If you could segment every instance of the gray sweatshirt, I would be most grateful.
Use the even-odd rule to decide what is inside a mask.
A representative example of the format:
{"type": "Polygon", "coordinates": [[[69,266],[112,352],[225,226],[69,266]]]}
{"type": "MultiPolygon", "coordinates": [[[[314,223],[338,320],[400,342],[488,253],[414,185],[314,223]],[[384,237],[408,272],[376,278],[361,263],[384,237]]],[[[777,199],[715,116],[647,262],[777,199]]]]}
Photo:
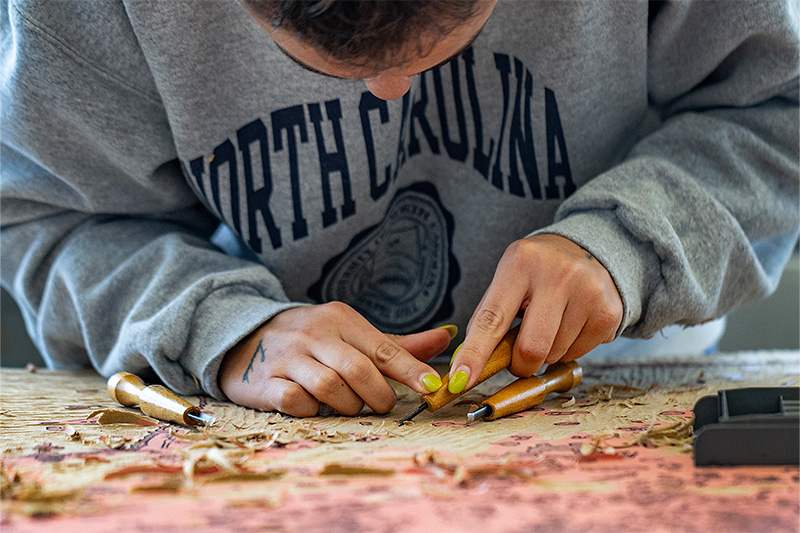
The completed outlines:
{"type": "Polygon", "coordinates": [[[206,392],[223,398],[216,382],[220,360],[225,351],[273,315],[294,306],[337,300],[351,304],[382,331],[404,333],[447,323],[465,325],[491,279],[498,260],[509,243],[537,231],[563,235],[590,251],[610,271],[625,304],[619,335],[644,338],[671,324],[700,324],[772,291],[798,236],[798,8],[795,0],[667,2],[623,1],[501,1],[472,49],[443,67],[420,74],[406,97],[388,103],[369,94],[362,82],[329,79],[303,70],[282,54],[236,0],[193,1],[2,0],[2,30],[2,283],[19,302],[31,336],[52,368],[95,367],[101,374],[151,369],[180,393],[206,392]]]}

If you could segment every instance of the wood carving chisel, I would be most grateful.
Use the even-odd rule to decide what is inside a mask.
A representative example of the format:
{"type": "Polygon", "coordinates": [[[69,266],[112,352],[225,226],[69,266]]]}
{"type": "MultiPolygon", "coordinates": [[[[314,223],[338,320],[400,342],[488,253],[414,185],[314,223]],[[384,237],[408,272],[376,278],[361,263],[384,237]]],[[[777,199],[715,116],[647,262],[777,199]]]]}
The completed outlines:
{"type": "Polygon", "coordinates": [[[518,379],[481,403],[480,407],[475,411],[467,414],[468,423],[480,419],[491,420],[528,409],[543,402],[548,394],[552,392],[566,392],[580,384],[582,377],[582,369],[575,361],[570,362],[558,362],[550,365],[542,375],[518,379]]]}
{"type": "MultiPolygon", "coordinates": [[[[515,327],[506,334],[491,354],[475,385],[484,381],[509,366],[511,362],[513,347],[519,332],[519,327],[515,327]]],[[[460,393],[451,393],[445,385],[435,392],[423,395],[421,399],[421,404],[415,411],[397,422],[401,425],[412,419],[424,410],[434,412],[468,391],[464,390],[460,393]]],[[[449,373],[442,378],[443,383],[449,383],[449,373]]]]}
{"type": "Polygon", "coordinates": [[[137,405],[144,414],[160,420],[191,426],[202,425],[210,426],[215,420],[215,418],[200,411],[200,409],[161,385],[154,385],[146,386],[139,376],[125,372],[119,372],[110,377],[107,383],[107,390],[112,399],[125,406],[132,406],[137,405]]]}

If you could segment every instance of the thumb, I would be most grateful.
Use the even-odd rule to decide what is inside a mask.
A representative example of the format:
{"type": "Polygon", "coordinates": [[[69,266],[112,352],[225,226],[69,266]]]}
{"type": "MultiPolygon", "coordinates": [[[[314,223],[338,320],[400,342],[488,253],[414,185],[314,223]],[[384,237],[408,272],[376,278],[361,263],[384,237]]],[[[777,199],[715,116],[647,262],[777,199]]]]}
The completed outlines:
{"type": "Polygon", "coordinates": [[[458,328],[452,324],[408,335],[396,335],[386,334],[416,358],[421,361],[427,361],[437,355],[441,354],[449,345],[452,340],[458,333],[458,328]]]}

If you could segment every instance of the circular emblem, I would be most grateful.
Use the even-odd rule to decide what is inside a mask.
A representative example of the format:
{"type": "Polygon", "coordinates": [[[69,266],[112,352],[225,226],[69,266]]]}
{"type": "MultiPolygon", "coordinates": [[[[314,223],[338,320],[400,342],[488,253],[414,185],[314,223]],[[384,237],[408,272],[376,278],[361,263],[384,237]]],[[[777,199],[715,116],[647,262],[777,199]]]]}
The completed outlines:
{"type": "Polygon", "coordinates": [[[417,184],[398,192],[392,201],[383,220],[355,237],[345,252],[330,261],[323,270],[323,277],[308,293],[318,301],[342,301],[348,303],[382,331],[402,333],[415,330],[433,322],[440,315],[446,299],[448,314],[452,312],[449,293],[458,276],[458,270],[451,252],[452,219],[442,206],[431,184],[417,184]]]}

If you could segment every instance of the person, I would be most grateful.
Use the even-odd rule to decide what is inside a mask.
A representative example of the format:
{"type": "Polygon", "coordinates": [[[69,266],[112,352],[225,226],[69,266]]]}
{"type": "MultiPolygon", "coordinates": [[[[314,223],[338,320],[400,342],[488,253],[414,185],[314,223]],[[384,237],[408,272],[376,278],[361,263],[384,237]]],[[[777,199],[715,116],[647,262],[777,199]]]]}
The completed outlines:
{"type": "Polygon", "coordinates": [[[317,414],[321,401],[345,415],[390,411],[397,400],[388,377],[422,394],[444,385],[456,391],[471,387],[494,346],[513,323],[521,324],[510,371],[529,376],[547,362],[574,360],[615,339],[659,337],[659,331],[705,323],[773,290],[798,238],[798,6],[793,0],[665,2],[511,2],[488,0],[341,1],[223,0],[204,2],[34,2],[2,1],[2,281],[20,305],[31,337],[52,368],[94,367],[105,376],[123,370],[158,378],[183,395],[204,392],[254,408],[304,416],[317,414]],[[426,362],[460,340],[447,384],[426,362]]]}

